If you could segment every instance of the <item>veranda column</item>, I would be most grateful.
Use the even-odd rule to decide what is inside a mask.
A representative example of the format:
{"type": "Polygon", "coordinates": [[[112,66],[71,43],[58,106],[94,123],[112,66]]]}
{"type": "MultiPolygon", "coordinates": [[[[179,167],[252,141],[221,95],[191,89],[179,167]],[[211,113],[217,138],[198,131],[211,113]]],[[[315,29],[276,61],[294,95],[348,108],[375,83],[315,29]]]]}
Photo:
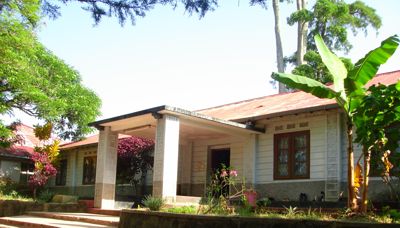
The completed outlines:
{"type": "Polygon", "coordinates": [[[168,202],[175,202],[176,198],[177,184],[178,158],[179,142],[179,119],[176,117],[167,115],[163,115],[162,117],[157,120],[157,124],[155,144],[154,160],[153,187],[153,196],[162,197],[168,202]]]}
{"type": "Polygon", "coordinates": [[[118,134],[111,131],[110,127],[106,127],[102,130],[100,130],[98,147],[97,154],[96,180],[95,187],[95,200],[94,205],[96,208],[107,209],[114,209],[115,188],[116,176],[117,154],[118,138],[118,134]]]}

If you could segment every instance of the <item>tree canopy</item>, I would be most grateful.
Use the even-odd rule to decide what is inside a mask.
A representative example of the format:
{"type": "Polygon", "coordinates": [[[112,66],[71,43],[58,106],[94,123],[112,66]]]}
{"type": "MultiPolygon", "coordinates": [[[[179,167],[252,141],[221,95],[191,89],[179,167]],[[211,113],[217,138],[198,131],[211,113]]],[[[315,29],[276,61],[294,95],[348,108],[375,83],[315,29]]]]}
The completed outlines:
{"type": "MultiPolygon", "coordinates": [[[[306,9],[294,12],[288,19],[288,24],[293,25],[296,23],[309,22],[309,29],[307,41],[307,52],[304,56],[306,63],[297,66],[293,71],[293,74],[306,75],[323,83],[332,82],[332,76],[326,68],[317,52],[316,45],[313,38],[315,35],[320,34],[327,46],[333,51],[339,51],[347,53],[351,50],[352,46],[348,39],[349,29],[355,35],[362,31],[366,35],[369,27],[378,30],[382,25],[381,19],[376,13],[375,9],[371,8],[361,1],[356,1],[352,3],[348,3],[343,0],[317,0],[311,10],[306,9]]],[[[350,59],[342,58],[348,70],[353,67],[351,63],[350,59]]],[[[295,54],[290,57],[286,58],[286,62],[297,63],[295,54]]]]}
{"type": "MultiPolygon", "coordinates": [[[[82,85],[81,78],[78,72],[55,55],[37,40],[34,29],[40,17],[40,2],[35,0],[22,1],[13,0],[9,1],[0,1],[0,55],[0,114],[13,115],[17,109],[42,121],[52,122],[56,133],[62,138],[76,139],[92,130],[86,125],[98,116],[101,102],[94,92],[82,85]]],[[[3,142],[11,138],[11,129],[6,128],[3,122],[0,122],[0,137],[3,142]]]]}

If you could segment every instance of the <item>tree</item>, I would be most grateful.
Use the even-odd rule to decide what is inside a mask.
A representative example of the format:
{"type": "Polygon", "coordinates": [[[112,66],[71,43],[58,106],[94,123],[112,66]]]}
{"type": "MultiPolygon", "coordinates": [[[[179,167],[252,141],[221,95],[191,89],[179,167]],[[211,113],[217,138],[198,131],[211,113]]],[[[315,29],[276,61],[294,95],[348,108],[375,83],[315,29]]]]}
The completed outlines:
{"type": "MultiPolygon", "coordinates": [[[[341,51],[347,54],[352,47],[348,39],[348,32],[349,28],[355,36],[360,32],[367,34],[367,30],[369,26],[377,30],[381,25],[381,20],[373,8],[360,1],[356,1],[352,3],[347,3],[343,0],[317,0],[311,11],[303,8],[293,13],[288,19],[288,25],[298,24],[298,44],[296,53],[290,57],[285,61],[295,64],[296,68],[293,71],[294,74],[306,75],[321,82],[332,82],[332,76],[325,67],[321,67],[315,68],[315,66],[324,66],[321,60],[316,54],[316,46],[313,38],[316,34],[320,34],[327,46],[334,51],[341,51]],[[308,33],[306,43],[300,39],[304,33],[308,33]],[[308,22],[309,24],[309,31],[304,31],[308,22]],[[304,63],[301,58],[302,54],[307,63],[304,63]],[[308,51],[304,54],[304,50],[308,51]]],[[[348,58],[346,61],[349,71],[351,68],[351,62],[348,58]]]]}
{"type": "Polygon", "coordinates": [[[134,186],[137,191],[137,185],[141,183],[142,185],[142,193],[144,193],[145,187],[145,180],[147,171],[153,167],[154,157],[153,159],[152,153],[154,149],[154,144],[153,140],[143,138],[135,137],[131,137],[127,138],[119,139],[117,154],[118,152],[117,168],[117,181],[121,183],[129,183],[134,186]]]}
{"type": "Polygon", "coordinates": [[[383,168],[381,172],[383,178],[386,183],[390,184],[388,178],[392,165],[388,157],[395,152],[398,147],[398,143],[400,139],[400,133],[397,126],[400,124],[400,81],[399,83],[387,86],[383,85],[374,85],[369,88],[368,92],[361,103],[354,112],[354,120],[356,124],[356,137],[355,141],[362,145],[363,156],[364,160],[363,189],[361,204],[361,211],[366,214],[367,210],[368,202],[367,198],[370,170],[371,154],[374,153],[376,159],[375,163],[381,163],[383,168]]]}
{"type": "MultiPolygon", "coordinates": [[[[15,110],[19,110],[40,120],[52,122],[56,133],[65,139],[76,139],[92,130],[86,124],[95,120],[99,113],[100,99],[90,90],[82,85],[79,73],[44,47],[36,38],[34,30],[39,17],[39,1],[31,0],[22,2],[15,0],[0,2],[0,57],[0,114],[14,115],[15,110]]],[[[0,137],[5,140],[10,140],[12,136],[12,130],[8,128],[0,120],[0,137]]]]}
{"type": "Polygon", "coordinates": [[[333,54],[325,44],[320,35],[315,35],[315,43],[324,63],[333,77],[333,84],[332,88],[325,85],[313,79],[303,76],[279,73],[273,73],[272,78],[287,85],[292,88],[298,89],[311,94],[320,98],[325,98],[334,99],[345,114],[346,118],[347,137],[348,149],[347,147],[348,169],[347,181],[348,183],[348,206],[355,212],[358,208],[357,198],[355,194],[356,190],[354,186],[354,164],[353,141],[353,125],[359,123],[354,120],[354,111],[359,107],[367,93],[364,88],[368,81],[372,79],[376,74],[381,64],[384,64],[393,54],[399,45],[400,41],[397,35],[390,37],[382,42],[381,46],[371,51],[356,63],[354,68],[350,71],[348,71],[341,60],[337,56],[333,54]]]}

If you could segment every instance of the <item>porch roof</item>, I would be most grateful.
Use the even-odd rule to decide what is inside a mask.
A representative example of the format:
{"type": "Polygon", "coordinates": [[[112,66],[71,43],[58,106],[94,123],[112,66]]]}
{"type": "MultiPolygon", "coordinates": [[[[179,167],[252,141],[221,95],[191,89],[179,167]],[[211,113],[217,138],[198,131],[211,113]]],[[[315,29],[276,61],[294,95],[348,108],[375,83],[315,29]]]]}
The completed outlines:
{"type": "Polygon", "coordinates": [[[240,134],[260,134],[265,132],[265,129],[261,128],[256,128],[255,126],[243,124],[227,120],[217,118],[198,113],[175,107],[164,105],[127,114],[93,122],[88,125],[98,128],[109,126],[113,132],[114,131],[125,134],[140,136],[149,138],[155,136],[156,119],[160,117],[164,114],[168,114],[174,116],[179,117],[181,124],[181,134],[189,138],[202,138],[217,137],[225,135],[240,134]]]}

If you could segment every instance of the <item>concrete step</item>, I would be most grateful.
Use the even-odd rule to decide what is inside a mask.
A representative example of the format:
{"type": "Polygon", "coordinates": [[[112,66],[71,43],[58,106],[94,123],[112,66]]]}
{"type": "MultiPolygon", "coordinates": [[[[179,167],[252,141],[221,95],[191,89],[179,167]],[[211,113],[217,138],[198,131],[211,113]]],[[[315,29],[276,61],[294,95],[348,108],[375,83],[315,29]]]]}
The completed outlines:
{"type": "Polygon", "coordinates": [[[28,212],[27,215],[29,215],[39,217],[58,219],[62,220],[75,221],[85,222],[102,225],[113,226],[118,226],[119,220],[119,216],[114,216],[97,214],[85,213],[77,213],[55,212],[28,212]]]}
{"type": "Polygon", "coordinates": [[[93,214],[108,215],[113,216],[117,216],[119,217],[121,213],[121,210],[119,209],[105,209],[93,208],[89,208],[88,207],[87,212],[93,214]]]}
{"type": "Polygon", "coordinates": [[[97,228],[115,228],[116,226],[105,225],[95,224],[87,222],[73,221],[57,219],[50,218],[38,217],[30,215],[20,215],[22,216],[4,217],[0,217],[0,225],[7,225],[3,227],[18,227],[41,228],[74,228],[78,227],[97,228]]]}

